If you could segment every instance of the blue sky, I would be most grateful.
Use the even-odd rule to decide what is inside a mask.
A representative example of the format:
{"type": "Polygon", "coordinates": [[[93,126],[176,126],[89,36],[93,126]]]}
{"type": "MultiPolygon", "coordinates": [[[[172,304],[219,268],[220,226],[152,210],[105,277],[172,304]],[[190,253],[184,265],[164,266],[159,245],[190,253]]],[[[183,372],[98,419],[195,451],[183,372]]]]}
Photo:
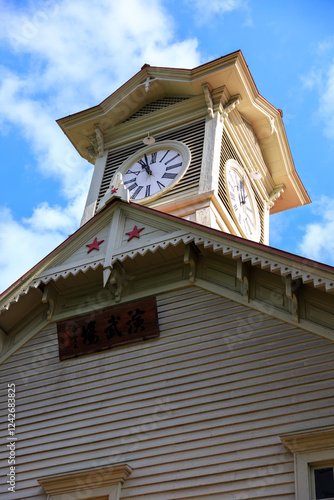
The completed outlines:
{"type": "Polygon", "coordinates": [[[74,231],[78,228],[92,172],[92,166],[81,159],[56,124],[55,120],[99,103],[147,63],[153,65],[191,68],[236,50],[241,49],[260,93],[275,106],[283,110],[283,119],[296,168],[312,200],[312,204],[271,217],[270,245],[329,264],[334,265],[334,4],[331,0],[213,0],[209,2],[198,0],[122,0],[100,0],[0,1],[0,141],[1,145],[0,236],[0,291],[7,287],[74,231]]]}

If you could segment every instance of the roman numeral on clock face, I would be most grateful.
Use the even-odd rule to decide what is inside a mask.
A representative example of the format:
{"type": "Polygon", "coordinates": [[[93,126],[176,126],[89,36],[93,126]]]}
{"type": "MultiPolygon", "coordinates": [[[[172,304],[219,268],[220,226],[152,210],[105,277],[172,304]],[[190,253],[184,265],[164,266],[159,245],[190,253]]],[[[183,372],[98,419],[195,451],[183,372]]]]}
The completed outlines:
{"type": "Polygon", "coordinates": [[[160,162],[162,162],[166,156],[167,156],[170,151],[171,150],[167,150],[163,157],[160,159],[160,162]]]}
{"type": "MultiPolygon", "coordinates": [[[[128,187],[129,191],[130,191],[136,188],[136,187],[139,185],[135,182],[130,186],[128,187]]],[[[128,182],[130,182],[135,181],[135,179],[131,179],[133,180],[128,182]]]]}
{"type": "Polygon", "coordinates": [[[151,196],[150,195],[151,185],[147,185],[145,191],[145,197],[151,196]]]}
{"type": "MultiPolygon", "coordinates": [[[[132,183],[136,181],[136,178],[132,178],[132,179],[125,181],[124,182],[125,185],[132,183]]],[[[132,188],[127,188],[130,189],[132,188]]]]}
{"type": "MultiPolygon", "coordinates": [[[[131,198],[134,199],[135,199],[143,188],[143,186],[138,186],[136,190],[131,194],[131,198]]],[[[131,189],[130,187],[129,189],[131,189]]]]}
{"type": "Polygon", "coordinates": [[[165,162],[165,166],[166,165],[175,159],[179,156],[181,155],[178,153],[176,155],[167,161],[165,162]]]}
{"type": "Polygon", "coordinates": [[[248,233],[251,235],[252,235],[252,227],[248,218],[246,219],[245,220],[245,224],[247,228],[248,233]]]}
{"type": "Polygon", "coordinates": [[[162,189],[166,186],[161,183],[162,182],[157,181],[157,186],[158,184],[159,189],[162,189]]]}
{"type": "Polygon", "coordinates": [[[169,172],[165,172],[162,176],[162,178],[173,179],[178,175],[175,173],[169,172]]]}
{"type": "MultiPolygon", "coordinates": [[[[182,166],[182,162],[180,163],[178,163],[174,165],[168,166],[167,165],[166,170],[169,170],[180,167],[182,166]]],[[[167,161],[166,163],[168,163],[167,161]]]]}

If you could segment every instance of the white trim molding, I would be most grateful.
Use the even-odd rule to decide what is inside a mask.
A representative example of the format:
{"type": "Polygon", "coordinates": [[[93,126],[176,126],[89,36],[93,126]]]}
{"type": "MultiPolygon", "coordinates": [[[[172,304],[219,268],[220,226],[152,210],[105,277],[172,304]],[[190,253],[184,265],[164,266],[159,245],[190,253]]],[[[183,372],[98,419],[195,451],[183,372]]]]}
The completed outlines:
{"type": "Polygon", "coordinates": [[[119,500],[121,491],[121,487],[124,482],[132,471],[131,467],[127,464],[119,464],[111,466],[96,468],[74,472],[67,474],[59,474],[38,479],[38,483],[43,487],[48,496],[48,500],[83,500],[89,498],[97,498],[105,500],[119,500]]]}
{"type": "Polygon", "coordinates": [[[296,500],[314,500],[313,486],[312,477],[311,477],[313,466],[320,466],[334,460],[334,427],[327,427],[286,434],[280,436],[282,443],[294,454],[295,466],[295,478],[296,500]]]}

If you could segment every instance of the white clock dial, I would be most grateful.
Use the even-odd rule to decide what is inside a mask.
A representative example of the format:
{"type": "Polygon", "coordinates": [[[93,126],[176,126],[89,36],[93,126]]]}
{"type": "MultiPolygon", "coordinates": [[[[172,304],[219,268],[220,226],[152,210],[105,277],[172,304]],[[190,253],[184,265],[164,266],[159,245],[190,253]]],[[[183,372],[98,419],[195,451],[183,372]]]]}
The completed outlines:
{"type": "Polygon", "coordinates": [[[256,201],[249,181],[244,171],[236,161],[230,160],[226,165],[226,175],[227,189],[234,215],[235,220],[243,235],[250,240],[259,241],[260,237],[260,231],[259,216],[256,201]]]}
{"type": "Polygon", "coordinates": [[[129,157],[121,166],[118,170],[123,176],[123,184],[128,189],[131,200],[141,203],[145,203],[151,201],[160,196],[172,188],[184,175],[190,163],[191,155],[187,146],[181,142],[177,141],[162,141],[162,142],[147,146],[129,157]]]}
{"type": "Polygon", "coordinates": [[[164,149],[145,154],[134,163],[123,175],[123,182],[130,193],[130,199],[137,200],[149,197],[168,187],[176,178],[180,172],[183,166],[183,159],[181,154],[173,149],[164,149]]]}

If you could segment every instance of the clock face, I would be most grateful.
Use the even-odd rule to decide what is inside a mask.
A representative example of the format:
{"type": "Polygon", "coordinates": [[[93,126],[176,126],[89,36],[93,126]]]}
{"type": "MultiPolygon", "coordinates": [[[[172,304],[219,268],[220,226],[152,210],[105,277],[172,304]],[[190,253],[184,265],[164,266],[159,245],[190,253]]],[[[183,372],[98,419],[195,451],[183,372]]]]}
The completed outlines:
{"type": "Polygon", "coordinates": [[[166,141],[144,148],[134,155],[132,155],[121,167],[119,171],[123,174],[123,183],[129,191],[131,200],[140,201],[152,200],[169,190],[175,183],[179,181],[184,174],[190,162],[190,153],[187,147],[183,144],[176,141],[166,141]]]}
{"type": "Polygon", "coordinates": [[[251,185],[242,168],[236,161],[232,160],[227,162],[226,167],[226,175],[227,189],[236,222],[244,236],[248,239],[255,241],[259,241],[260,237],[260,231],[259,216],[256,202],[251,185]]]}

